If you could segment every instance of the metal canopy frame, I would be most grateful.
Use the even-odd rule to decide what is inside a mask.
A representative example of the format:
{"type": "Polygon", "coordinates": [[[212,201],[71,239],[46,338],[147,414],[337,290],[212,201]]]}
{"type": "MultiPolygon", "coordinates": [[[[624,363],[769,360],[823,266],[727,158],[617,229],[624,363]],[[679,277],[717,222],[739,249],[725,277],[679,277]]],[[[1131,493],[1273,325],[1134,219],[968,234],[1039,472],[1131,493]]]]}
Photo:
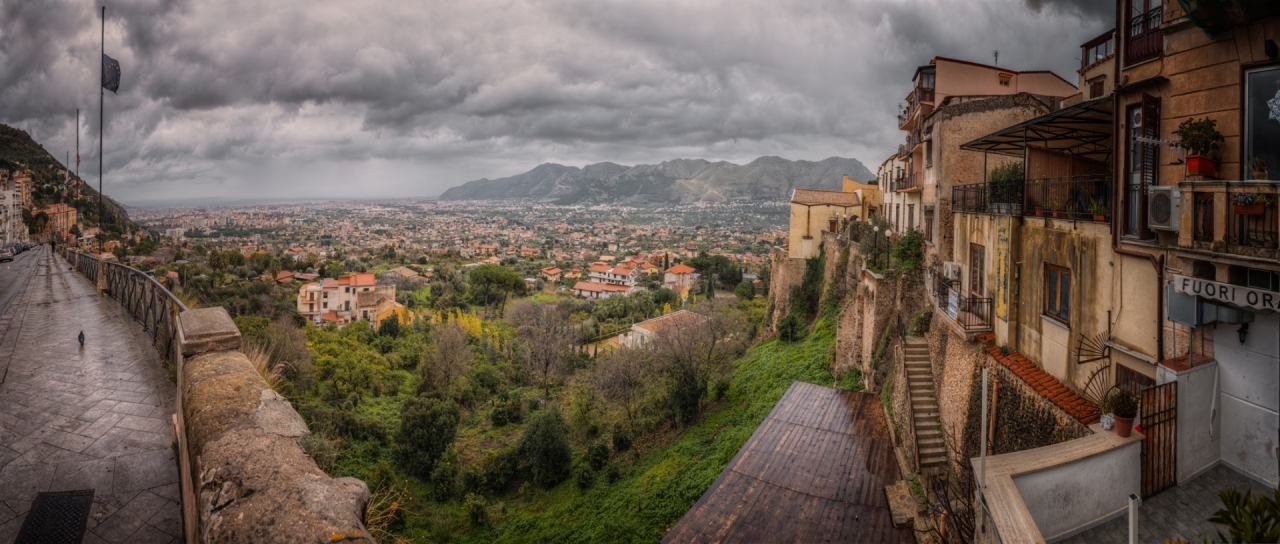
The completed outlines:
{"type": "Polygon", "coordinates": [[[1027,146],[1065,153],[1105,163],[1112,154],[1113,130],[1113,95],[1103,97],[1073,105],[1009,127],[961,145],[959,149],[1022,157],[1027,146]]]}

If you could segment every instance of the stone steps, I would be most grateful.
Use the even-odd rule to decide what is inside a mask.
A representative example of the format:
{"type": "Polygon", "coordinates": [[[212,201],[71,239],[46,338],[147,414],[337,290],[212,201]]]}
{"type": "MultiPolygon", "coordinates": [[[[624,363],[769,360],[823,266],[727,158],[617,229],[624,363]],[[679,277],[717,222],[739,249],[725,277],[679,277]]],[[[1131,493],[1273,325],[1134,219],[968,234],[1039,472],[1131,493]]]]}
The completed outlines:
{"type": "Polygon", "coordinates": [[[940,466],[947,462],[946,447],[940,424],[940,408],[936,395],[929,346],[921,339],[908,339],[904,349],[904,365],[911,398],[911,408],[916,436],[917,453],[919,457],[919,463],[922,468],[940,466]]]}

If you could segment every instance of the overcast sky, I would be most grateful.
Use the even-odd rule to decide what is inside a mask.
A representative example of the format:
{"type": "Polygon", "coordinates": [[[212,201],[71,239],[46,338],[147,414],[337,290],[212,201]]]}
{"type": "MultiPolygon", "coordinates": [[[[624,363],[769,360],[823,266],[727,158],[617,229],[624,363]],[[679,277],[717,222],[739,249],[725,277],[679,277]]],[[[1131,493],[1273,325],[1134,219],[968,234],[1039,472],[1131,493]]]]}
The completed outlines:
{"type": "MultiPolygon", "coordinates": [[[[563,0],[333,1],[323,0],[118,0],[107,5],[106,53],[120,61],[123,73],[119,95],[106,95],[105,192],[132,206],[429,195],[474,178],[512,176],[545,161],[580,166],[605,160],[629,165],[678,158],[702,158],[744,163],[764,154],[815,161],[831,156],[854,157],[873,170],[901,141],[894,117],[916,67],[937,54],[988,63],[999,49],[1000,65],[1017,70],[1048,69],[1075,83],[1080,44],[1114,25],[1113,0],[729,0],[719,1],[563,0]]],[[[81,176],[96,183],[101,2],[0,0],[0,122],[26,130],[60,160],[75,147],[75,108],[80,107],[81,176]]]]}

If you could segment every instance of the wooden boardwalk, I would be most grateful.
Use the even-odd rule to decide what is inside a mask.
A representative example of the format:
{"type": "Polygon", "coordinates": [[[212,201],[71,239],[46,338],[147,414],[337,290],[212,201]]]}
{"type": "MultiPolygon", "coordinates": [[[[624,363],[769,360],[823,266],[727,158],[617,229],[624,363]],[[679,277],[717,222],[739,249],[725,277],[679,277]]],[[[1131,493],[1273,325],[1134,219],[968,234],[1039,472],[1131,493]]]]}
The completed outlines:
{"type": "Polygon", "coordinates": [[[843,391],[796,381],[704,495],[666,535],[662,542],[915,542],[911,528],[894,528],[883,488],[901,478],[893,450],[893,442],[876,395],[843,391]]]}

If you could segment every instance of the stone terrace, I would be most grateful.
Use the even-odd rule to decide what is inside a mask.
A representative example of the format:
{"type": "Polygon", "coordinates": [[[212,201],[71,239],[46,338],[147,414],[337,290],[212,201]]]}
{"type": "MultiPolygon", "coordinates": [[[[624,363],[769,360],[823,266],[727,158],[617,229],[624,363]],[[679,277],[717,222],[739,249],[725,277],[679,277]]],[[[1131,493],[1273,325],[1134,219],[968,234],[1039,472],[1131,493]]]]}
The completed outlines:
{"type": "Polygon", "coordinates": [[[84,543],[165,543],[181,541],[180,497],[171,417],[175,409],[175,388],[145,332],[114,300],[97,295],[94,286],[46,248],[41,248],[37,270],[0,321],[0,469],[0,542],[13,541],[37,492],[94,489],[95,495],[84,543]],[[82,348],[76,338],[82,330],[86,338],[82,348]]]}

